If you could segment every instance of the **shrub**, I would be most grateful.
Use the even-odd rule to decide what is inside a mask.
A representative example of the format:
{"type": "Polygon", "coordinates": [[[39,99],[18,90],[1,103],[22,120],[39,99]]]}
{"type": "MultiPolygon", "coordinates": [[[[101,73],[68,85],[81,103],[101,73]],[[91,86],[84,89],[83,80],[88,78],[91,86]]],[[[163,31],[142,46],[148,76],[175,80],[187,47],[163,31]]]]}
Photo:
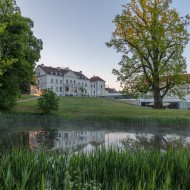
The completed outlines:
{"type": "Polygon", "coordinates": [[[49,90],[48,91],[47,89],[43,91],[41,96],[38,100],[38,108],[44,113],[50,113],[50,112],[58,110],[59,104],[59,100],[56,96],[56,95],[53,91],[49,90]]]}

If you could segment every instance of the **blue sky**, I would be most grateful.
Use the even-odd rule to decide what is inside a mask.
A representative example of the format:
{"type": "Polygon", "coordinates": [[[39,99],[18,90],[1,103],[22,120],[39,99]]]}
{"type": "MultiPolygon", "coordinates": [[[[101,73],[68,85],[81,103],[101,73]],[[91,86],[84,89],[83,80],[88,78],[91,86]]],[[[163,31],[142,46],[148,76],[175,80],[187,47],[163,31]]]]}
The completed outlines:
{"type": "MultiPolygon", "coordinates": [[[[17,4],[20,8],[23,16],[31,18],[34,22],[34,35],[38,38],[42,39],[43,43],[43,49],[41,52],[41,58],[38,63],[39,64],[43,63],[48,66],[59,67],[68,67],[73,70],[78,71],[82,71],[87,77],[91,77],[94,75],[98,75],[106,81],[106,85],[110,87],[114,87],[119,90],[121,86],[116,81],[116,77],[112,73],[112,68],[119,68],[118,63],[120,61],[121,55],[117,53],[114,49],[106,47],[105,43],[111,39],[111,34],[114,30],[114,25],[112,21],[116,15],[121,13],[122,6],[130,1],[128,0],[55,0],[57,1],[49,0],[17,0],[17,4]]],[[[190,0],[173,0],[173,5],[181,15],[190,14],[190,0]]],[[[189,43],[184,53],[185,57],[187,57],[188,72],[190,72],[190,43],[189,43]]],[[[188,29],[190,33],[190,27],[188,29]]]]}

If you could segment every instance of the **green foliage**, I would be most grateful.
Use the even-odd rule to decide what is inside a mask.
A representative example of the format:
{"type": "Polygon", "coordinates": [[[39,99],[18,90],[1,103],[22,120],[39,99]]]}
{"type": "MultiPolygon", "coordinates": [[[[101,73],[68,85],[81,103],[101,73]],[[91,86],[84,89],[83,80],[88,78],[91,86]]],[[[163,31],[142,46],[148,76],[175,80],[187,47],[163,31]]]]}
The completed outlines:
{"type": "Polygon", "coordinates": [[[28,18],[22,16],[19,7],[17,7],[15,0],[1,0],[0,3],[0,40],[0,85],[3,86],[0,90],[0,96],[4,96],[2,95],[7,93],[6,92],[11,79],[14,78],[15,88],[11,89],[17,91],[13,92],[9,95],[12,100],[16,98],[18,89],[24,86],[20,84],[29,84],[32,79],[34,75],[34,69],[36,61],[38,61],[40,57],[40,51],[42,48],[42,41],[36,38],[33,34],[32,30],[33,26],[33,22],[28,18]]]}
{"type": "Polygon", "coordinates": [[[161,152],[153,150],[148,152],[142,151],[132,153],[127,150],[121,151],[122,150],[110,148],[109,150],[103,149],[97,149],[87,154],[80,152],[76,154],[73,153],[69,155],[65,153],[38,151],[38,154],[26,149],[22,150],[16,149],[6,153],[0,158],[0,189],[23,189],[28,190],[45,189],[83,190],[114,190],[137,189],[190,189],[190,161],[190,152],[188,149],[174,150],[170,150],[166,152],[161,152]]]}
{"type": "Polygon", "coordinates": [[[113,69],[113,74],[117,75],[119,81],[123,84],[124,88],[138,95],[148,93],[146,92],[151,92],[154,98],[154,108],[162,108],[162,100],[166,95],[176,95],[181,98],[185,96],[189,91],[187,87],[189,83],[189,78],[186,74],[186,61],[182,54],[183,54],[184,49],[189,40],[189,34],[187,30],[189,24],[190,16],[180,17],[176,9],[170,9],[169,6],[172,2],[172,0],[159,1],[159,0],[151,1],[153,0],[132,0],[129,4],[125,5],[121,14],[116,16],[113,22],[115,23],[116,27],[115,31],[113,33],[111,41],[107,43],[108,47],[114,47],[119,52],[123,54],[122,58],[119,64],[122,68],[119,70],[113,69]]]}
{"type": "Polygon", "coordinates": [[[3,80],[2,81],[2,86],[0,86],[0,109],[2,110],[6,110],[11,108],[15,105],[16,101],[17,96],[18,98],[19,92],[19,88],[17,83],[15,83],[15,78],[13,75],[11,78],[7,78],[7,76],[4,76],[3,80]]]}
{"type": "Polygon", "coordinates": [[[50,113],[50,112],[58,110],[59,106],[59,100],[56,96],[56,95],[53,91],[49,90],[44,90],[42,93],[41,98],[38,99],[38,108],[44,113],[50,113]]]}

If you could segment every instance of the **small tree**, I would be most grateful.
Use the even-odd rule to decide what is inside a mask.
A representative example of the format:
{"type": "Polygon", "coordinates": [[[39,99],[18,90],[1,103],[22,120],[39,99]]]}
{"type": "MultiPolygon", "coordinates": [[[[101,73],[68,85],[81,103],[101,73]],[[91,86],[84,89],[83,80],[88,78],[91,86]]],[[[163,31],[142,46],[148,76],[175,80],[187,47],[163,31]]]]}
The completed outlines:
{"type": "Polygon", "coordinates": [[[43,91],[41,96],[38,100],[38,108],[44,113],[50,113],[50,112],[58,110],[59,104],[59,100],[60,99],[56,98],[56,94],[52,91],[47,89],[43,91]]]}

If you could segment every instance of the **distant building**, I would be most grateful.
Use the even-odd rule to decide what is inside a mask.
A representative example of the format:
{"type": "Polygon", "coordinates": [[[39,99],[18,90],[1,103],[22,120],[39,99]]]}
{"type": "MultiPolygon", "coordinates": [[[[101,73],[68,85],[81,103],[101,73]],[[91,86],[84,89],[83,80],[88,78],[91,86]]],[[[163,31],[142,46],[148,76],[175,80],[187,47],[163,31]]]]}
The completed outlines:
{"type": "Polygon", "coordinates": [[[105,88],[105,95],[104,96],[108,98],[120,99],[124,99],[125,98],[125,94],[124,96],[119,90],[118,92],[115,88],[111,88],[107,87],[109,88],[105,88]]]}
{"type": "Polygon", "coordinates": [[[62,68],[58,67],[56,68],[50,66],[48,67],[43,64],[39,65],[38,65],[35,71],[37,87],[39,90],[50,89],[58,95],[56,96],[103,96],[105,93],[105,81],[99,77],[97,76],[93,76],[92,78],[88,79],[82,72],[82,71],[79,72],[73,71],[68,68],[62,68]]]}

